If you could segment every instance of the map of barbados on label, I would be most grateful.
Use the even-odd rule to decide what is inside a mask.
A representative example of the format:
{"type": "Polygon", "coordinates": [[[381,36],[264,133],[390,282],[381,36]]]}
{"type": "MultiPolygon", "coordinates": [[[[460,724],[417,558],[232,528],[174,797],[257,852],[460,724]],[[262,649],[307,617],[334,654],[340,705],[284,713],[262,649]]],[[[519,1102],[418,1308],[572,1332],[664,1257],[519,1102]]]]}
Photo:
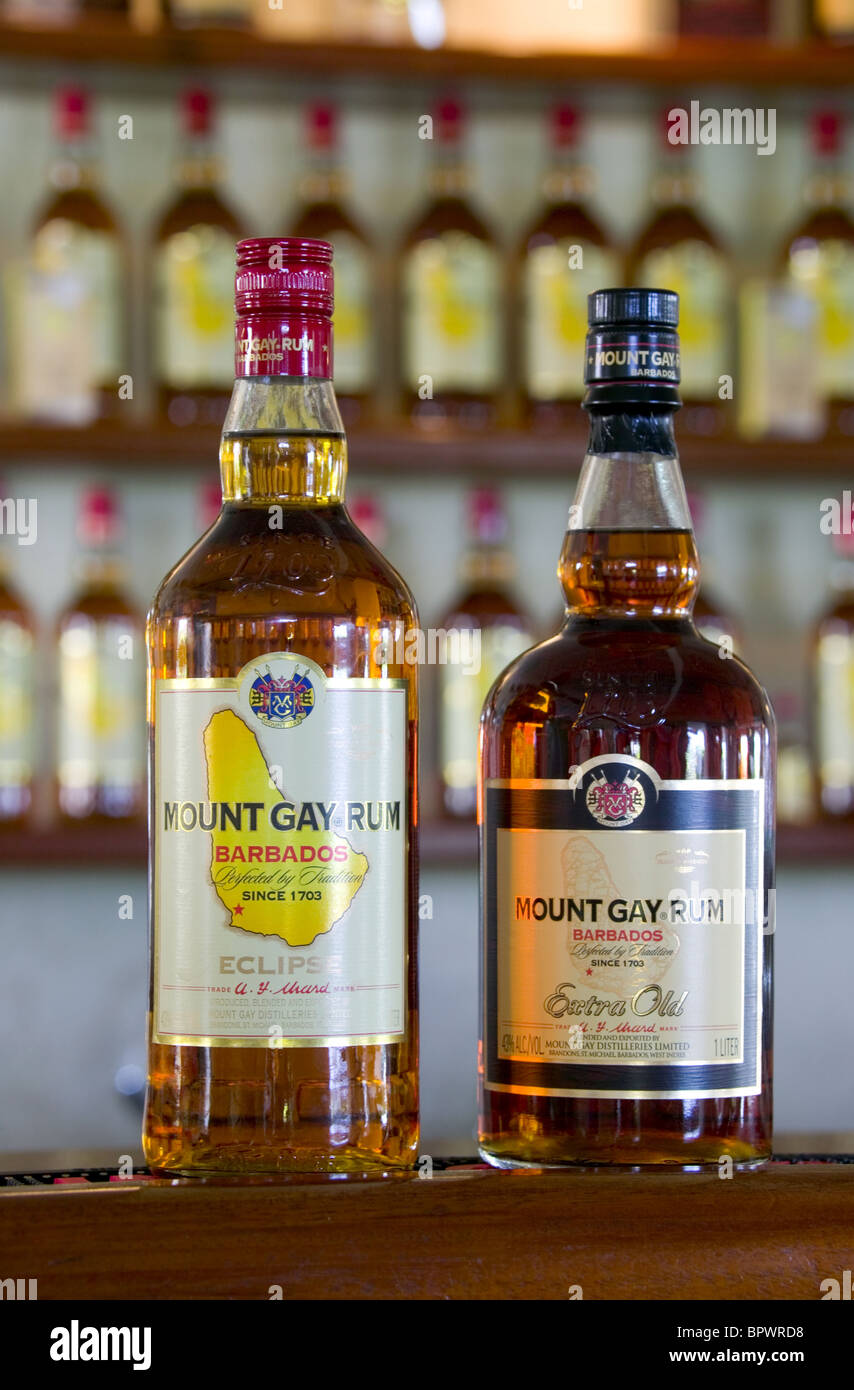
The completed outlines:
{"type": "Polygon", "coordinates": [[[393,1039],[404,1031],[406,960],[406,778],[407,682],[327,679],[321,669],[297,653],[272,653],[250,664],[233,680],[164,680],[157,682],[155,754],[155,1041],[229,1045],[314,1046],[393,1039]]]}

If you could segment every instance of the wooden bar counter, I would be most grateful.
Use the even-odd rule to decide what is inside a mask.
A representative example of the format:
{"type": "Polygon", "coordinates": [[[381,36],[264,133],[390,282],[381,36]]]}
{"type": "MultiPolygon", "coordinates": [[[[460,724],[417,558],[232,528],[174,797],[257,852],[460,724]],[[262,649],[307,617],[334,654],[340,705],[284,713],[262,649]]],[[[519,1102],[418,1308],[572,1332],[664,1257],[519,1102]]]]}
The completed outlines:
{"type": "Polygon", "coordinates": [[[48,1184],[23,1176],[0,1188],[0,1276],[38,1278],[38,1299],[455,1299],[567,1299],[578,1285],[585,1300],[762,1299],[820,1300],[822,1280],[850,1269],[854,1250],[854,1163],[836,1160],[776,1161],[762,1170],[722,1179],[716,1174],[592,1172],[507,1173],[457,1164],[426,1178],[235,1184],[68,1177],[48,1184]]]}

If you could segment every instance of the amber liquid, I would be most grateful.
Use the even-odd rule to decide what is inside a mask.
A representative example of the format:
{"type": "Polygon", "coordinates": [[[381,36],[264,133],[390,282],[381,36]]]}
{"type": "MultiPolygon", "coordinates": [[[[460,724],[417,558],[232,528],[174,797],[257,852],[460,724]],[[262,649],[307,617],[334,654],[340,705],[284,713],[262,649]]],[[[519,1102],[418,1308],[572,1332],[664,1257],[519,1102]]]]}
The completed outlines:
{"type": "MultiPolygon", "coordinates": [[[[568,532],[562,553],[560,572],[570,612],[561,633],[525,654],[492,693],[484,715],[481,781],[497,778],[567,778],[570,768],[604,753],[628,754],[649,763],[664,778],[767,778],[766,874],[772,874],[774,721],[759,685],[738,659],[721,660],[717,648],[699,636],[690,617],[699,566],[690,531],[568,532]]],[[[730,1157],[736,1165],[753,1166],[769,1156],[771,1136],[771,935],[764,935],[762,1091],[758,1096],[682,1100],[570,1098],[481,1090],[480,1147],[499,1165],[670,1165],[692,1168],[730,1157]]]]}
{"type": "Polygon", "coordinates": [[[149,651],[152,678],[234,677],[249,660],[273,651],[295,651],[317,663],[329,676],[409,679],[408,822],[409,854],[407,1028],[402,1042],[361,1046],[260,1048],[150,1045],[144,1148],[149,1167],[162,1174],[286,1174],[312,1172],[366,1174],[407,1169],[415,1160],[418,1136],[416,945],[417,902],[416,697],[414,666],[375,665],[376,641],[380,626],[399,618],[407,629],[418,622],[408,593],[399,577],[352,523],[342,503],[346,449],[342,438],[256,435],[224,438],[221,453],[224,507],[219,519],[162,584],[149,619],[149,651]],[[268,508],[274,501],[283,505],[283,527],[270,529],[268,508]]]}

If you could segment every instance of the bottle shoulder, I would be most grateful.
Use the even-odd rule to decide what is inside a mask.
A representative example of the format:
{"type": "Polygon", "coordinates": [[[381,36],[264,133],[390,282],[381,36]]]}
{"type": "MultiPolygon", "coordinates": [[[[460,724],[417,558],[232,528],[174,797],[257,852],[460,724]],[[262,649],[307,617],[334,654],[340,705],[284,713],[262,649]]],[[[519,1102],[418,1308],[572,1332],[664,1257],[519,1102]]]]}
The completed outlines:
{"type": "Polygon", "coordinates": [[[340,613],[369,617],[399,616],[410,622],[417,621],[414,599],[401,576],[350,519],[344,507],[282,507],[274,515],[267,505],[226,505],[219,518],[164,578],[153,600],[151,618],[165,620],[190,613],[196,618],[229,614],[286,615],[289,610],[300,616],[340,613]]]}
{"type": "Polygon", "coordinates": [[[632,728],[637,722],[669,724],[751,724],[772,727],[775,719],[763,687],[742,660],[702,637],[690,622],[610,625],[589,620],[577,625],[571,618],[557,634],[529,649],[504,672],[490,692],[485,709],[485,720],[500,725],[527,722],[609,720],[632,728]]]}

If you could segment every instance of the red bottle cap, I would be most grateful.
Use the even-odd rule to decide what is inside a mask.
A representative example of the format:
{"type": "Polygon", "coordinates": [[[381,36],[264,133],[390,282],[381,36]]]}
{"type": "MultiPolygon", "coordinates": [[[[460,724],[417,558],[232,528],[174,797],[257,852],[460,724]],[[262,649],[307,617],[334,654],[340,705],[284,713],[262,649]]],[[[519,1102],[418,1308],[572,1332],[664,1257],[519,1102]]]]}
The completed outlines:
{"type": "Polygon", "coordinates": [[[222,491],[220,481],[206,483],[201,487],[199,498],[199,513],[202,526],[206,530],[216,521],[222,508],[222,491]]]}
{"type": "Polygon", "coordinates": [[[469,498],[469,529],[473,538],[483,544],[499,544],[505,540],[508,532],[508,521],[501,493],[497,489],[487,488],[480,488],[472,491],[469,498]]]}
{"type": "Polygon", "coordinates": [[[554,145],[559,148],[567,148],[575,146],[578,141],[581,124],[581,117],[578,109],[568,104],[559,104],[553,110],[551,120],[552,140],[554,145]]]}
{"type": "Polygon", "coordinates": [[[181,110],[183,127],[186,134],[194,136],[208,135],[212,131],[214,120],[214,100],[210,91],[202,88],[192,88],[183,92],[181,99],[181,110]]]}
{"type": "Polygon", "coordinates": [[[78,535],[82,544],[89,546],[100,546],[113,544],[118,540],[121,530],[121,512],[116,495],[112,490],[102,487],[94,487],[86,490],[81,499],[78,527],[78,535]]]}
{"type": "Polygon", "coordinates": [[[90,125],[90,100],[88,92],[84,88],[72,87],[63,87],[56,92],[54,106],[54,122],[56,134],[62,139],[71,139],[88,134],[90,125]]]}
{"type": "Polygon", "coordinates": [[[236,373],[238,377],[258,375],[295,376],[328,378],[332,376],[333,249],[330,243],[310,238],[251,238],[238,243],[235,288],[236,330],[236,373]]]}
{"type": "Polygon", "coordinates": [[[348,510],[353,521],[359,528],[376,547],[382,548],[386,534],[386,523],[383,511],[377,500],[371,494],[358,494],[348,503],[348,510]]]}
{"type": "Polygon", "coordinates": [[[435,135],[440,144],[457,144],[461,138],[464,121],[464,111],[461,103],[456,97],[446,96],[439,101],[436,108],[435,121],[435,135]]]}
{"type": "Polygon", "coordinates": [[[331,103],[321,103],[310,104],[306,112],[306,133],[308,143],[313,150],[329,150],[335,147],[337,140],[337,110],[331,103]]]}
{"type": "Polygon", "coordinates": [[[818,156],[833,156],[840,153],[842,143],[843,121],[841,113],[835,110],[821,110],[813,113],[811,120],[811,141],[814,154],[818,156]]]}

